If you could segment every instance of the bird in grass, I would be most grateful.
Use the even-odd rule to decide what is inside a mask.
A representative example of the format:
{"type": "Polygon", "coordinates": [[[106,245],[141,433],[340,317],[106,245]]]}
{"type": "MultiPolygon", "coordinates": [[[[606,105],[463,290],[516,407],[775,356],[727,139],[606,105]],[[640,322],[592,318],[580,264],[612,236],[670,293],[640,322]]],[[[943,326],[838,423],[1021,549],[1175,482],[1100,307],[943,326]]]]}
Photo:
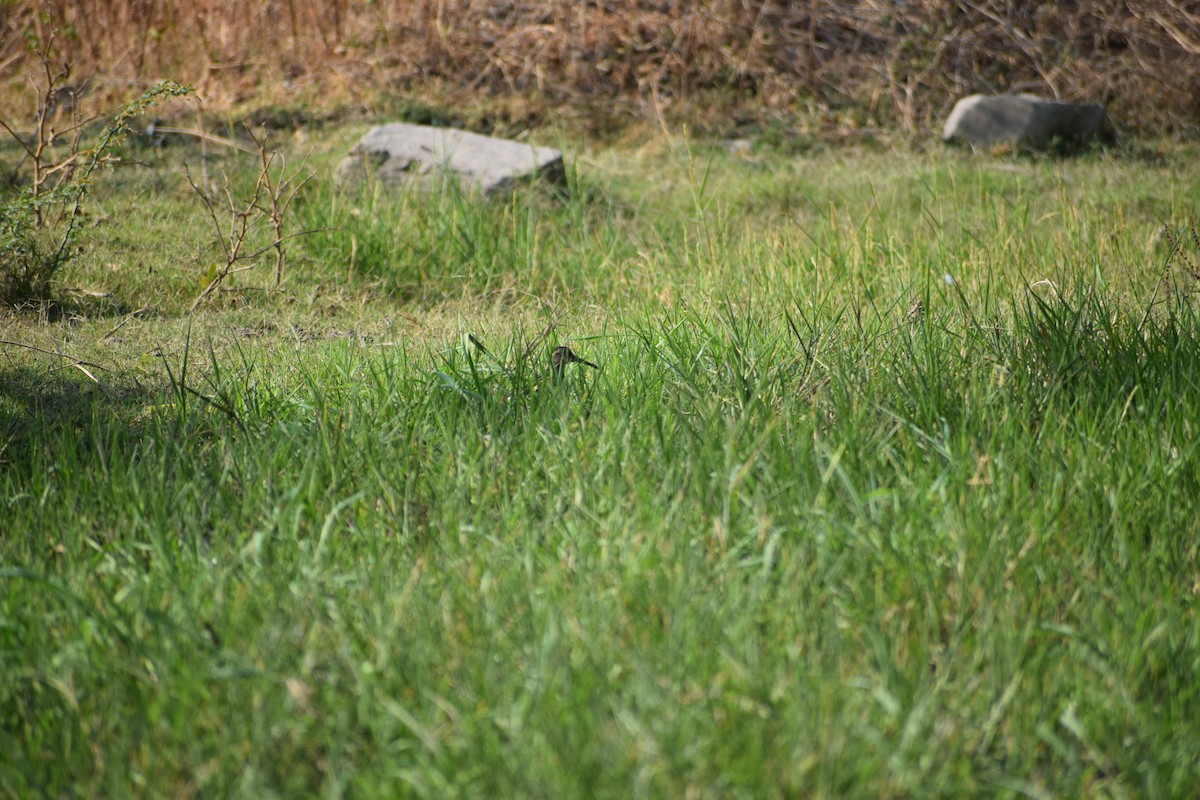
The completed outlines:
{"type": "Polygon", "coordinates": [[[579,363],[594,369],[598,369],[598,365],[581,358],[567,346],[558,346],[553,349],[550,359],[551,369],[553,375],[556,382],[561,381],[565,375],[566,366],[571,363],[579,363]]]}
{"type": "Polygon", "coordinates": [[[914,326],[918,325],[924,321],[926,313],[924,302],[920,296],[914,296],[906,312],[906,318],[910,325],[914,326]]]}

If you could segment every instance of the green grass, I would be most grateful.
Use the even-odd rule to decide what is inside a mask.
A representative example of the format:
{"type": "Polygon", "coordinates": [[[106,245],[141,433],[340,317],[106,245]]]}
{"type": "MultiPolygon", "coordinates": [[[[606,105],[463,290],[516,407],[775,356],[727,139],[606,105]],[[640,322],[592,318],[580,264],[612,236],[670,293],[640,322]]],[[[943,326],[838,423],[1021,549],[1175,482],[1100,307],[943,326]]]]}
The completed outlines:
{"type": "Polygon", "coordinates": [[[110,291],[52,320],[6,319],[4,335],[105,366],[96,384],[61,360],[9,347],[0,351],[0,789],[5,796],[398,797],[1192,796],[1200,779],[1200,536],[1194,508],[1200,485],[1200,325],[1184,260],[1155,235],[1163,220],[1181,229],[1200,201],[1195,160],[1176,152],[1155,163],[1104,153],[1062,162],[906,150],[763,153],[755,162],[659,142],[640,151],[582,153],[568,199],[533,190],[489,206],[447,189],[433,196],[338,196],[323,182],[338,148],[322,146],[295,224],[324,231],[295,241],[282,292],[270,292],[267,263],[187,318],[214,249],[172,153],[147,157],[153,169],[115,175],[65,286],[110,291]],[[567,342],[601,370],[575,369],[557,384],[544,366],[551,345],[567,342]]]}

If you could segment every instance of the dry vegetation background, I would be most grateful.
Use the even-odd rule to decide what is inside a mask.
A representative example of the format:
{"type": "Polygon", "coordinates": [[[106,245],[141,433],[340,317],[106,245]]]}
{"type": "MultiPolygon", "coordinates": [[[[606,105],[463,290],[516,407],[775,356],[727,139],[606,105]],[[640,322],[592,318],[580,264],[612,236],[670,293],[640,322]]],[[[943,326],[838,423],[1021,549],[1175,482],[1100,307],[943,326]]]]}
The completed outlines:
{"type": "Polygon", "coordinates": [[[975,91],[1021,91],[1107,103],[1117,123],[1127,128],[1186,130],[1200,121],[1200,3],[1195,0],[1096,0],[1092,2],[1032,2],[1017,0],[808,0],[629,0],[622,2],[558,0],[11,0],[0,4],[0,72],[6,105],[16,100],[31,71],[29,44],[58,31],[57,46],[95,97],[126,98],[156,79],[171,78],[195,85],[210,110],[270,105],[330,108],[376,104],[382,92],[434,94],[448,101],[483,96],[516,99],[535,117],[552,108],[600,118],[712,112],[745,114],[832,111],[838,119],[867,124],[895,122],[912,131],[935,127],[957,97],[975,91]]]}

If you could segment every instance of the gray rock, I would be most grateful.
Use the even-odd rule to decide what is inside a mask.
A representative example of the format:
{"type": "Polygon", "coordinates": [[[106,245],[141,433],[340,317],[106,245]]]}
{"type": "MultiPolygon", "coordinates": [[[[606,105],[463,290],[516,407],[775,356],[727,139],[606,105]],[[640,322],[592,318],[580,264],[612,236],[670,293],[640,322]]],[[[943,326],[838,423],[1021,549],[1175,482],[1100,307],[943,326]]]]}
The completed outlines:
{"type": "Polygon", "coordinates": [[[1082,144],[1097,138],[1110,139],[1115,132],[1102,105],[1050,101],[1029,94],[987,96],[978,94],[959,99],[944,125],[943,140],[962,140],[973,145],[988,145],[1006,142],[1021,143],[1036,147],[1046,147],[1056,138],[1071,144],[1082,144]]]}
{"type": "Polygon", "coordinates": [[[402,123],[393,123],[372,129],[353,148],[337,169],[335,179],[344,187],[356,186],[369,178],[378,181],[387,188],[397,190],[413,184],[424,184],[438,174],[457,179],[464,189],[491,196],[511,190],[518,182],[540,178],[556,183],[562,183],[565,177],[562,151],[458,130],[402,123]]]}

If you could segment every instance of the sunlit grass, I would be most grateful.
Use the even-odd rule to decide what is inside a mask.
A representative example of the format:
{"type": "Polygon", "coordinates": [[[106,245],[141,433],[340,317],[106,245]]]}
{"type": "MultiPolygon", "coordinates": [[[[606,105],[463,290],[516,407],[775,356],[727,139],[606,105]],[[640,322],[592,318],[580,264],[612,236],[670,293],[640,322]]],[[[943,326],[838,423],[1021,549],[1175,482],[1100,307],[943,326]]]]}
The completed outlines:
{"type": "MultiPolygon", "coordinates": [[[[61,336],[63,349],[111,368],[91,380],[37,354],[8,352],[0,376],[0,496],[4,501],[0,565],[0,786],[7,795],[724,797],[801,796],[1191,796],[1197,781],[1200,712],[1196,420],[1200,418],[1200,335],[1185,257],[1156,235],[1162,221],[1182,229],[1197,200],[1192,164],[1148,165],[1103,154],[1065,162],[967,157],[957,153],[820,152],[792,160],[769,152],[750,162],[669,146],[654,154],[583,153],[566,196],[533,189],[490,207],[448,189],[434,196],[340,196],[317,181],[296,223],[322,232],[298,240],[282,293],[253,290],[255,274],[186,321],[191,269],[153,238],[140,255],[159,277],[114,285],[115,303],[133,309],[160,279],[155,317],[88,316],[43,326],[8,321],[11,336],[61,336]],[[562,342],[601,366],[553,380],[545,359],[562,342]]],[[[131,264],[127,211],[145,206],[149,178],[129,178],[72,279],[102,285],[131,264]]],[[[203,246],[201,226],[179,225],[179,239],[203,246]]]]}

